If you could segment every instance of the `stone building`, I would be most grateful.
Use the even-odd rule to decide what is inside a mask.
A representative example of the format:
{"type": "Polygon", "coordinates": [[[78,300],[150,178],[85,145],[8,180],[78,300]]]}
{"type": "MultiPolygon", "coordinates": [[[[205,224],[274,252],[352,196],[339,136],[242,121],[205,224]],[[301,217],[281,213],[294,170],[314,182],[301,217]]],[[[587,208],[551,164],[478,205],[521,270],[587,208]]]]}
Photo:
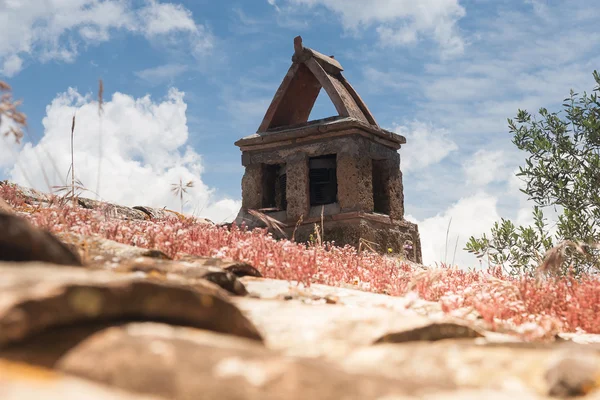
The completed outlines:
{"type": "Polygon", "coordinates": [[[257,132],[234,143],[242,150],[242,161],[245,171],[242,181],[242,208],[235,222],[239,225],[243,222],[249,227],[260,226],[262,222],[250,215],[247,210],[256,210],[282,223],[286,234],[298,241],[307,241],[317,226],[323,225],[323,241],[333,241],[338,245],[349,244],[387,253],[404,254],[412,261],[421,263],[421,247],[417,225],[405,220],[402,176],[398,150],[406,141],[405,137],[380,128],[364,102],[342,74],[343,68],[336,59],[303,46],[301,36],[294,39],[292,64],[275,95],[257,132]],[[321,89],[325,89],[339,115],[320,120],[307,121],[321,89]]]}

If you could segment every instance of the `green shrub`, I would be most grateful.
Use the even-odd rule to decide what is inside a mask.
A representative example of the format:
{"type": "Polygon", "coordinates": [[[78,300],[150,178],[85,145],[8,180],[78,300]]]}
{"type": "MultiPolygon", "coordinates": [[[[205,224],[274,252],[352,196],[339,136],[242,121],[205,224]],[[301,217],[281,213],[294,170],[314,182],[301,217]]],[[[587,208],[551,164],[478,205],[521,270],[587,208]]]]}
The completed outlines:
{"type": "Polygon", "coordinates": [[[600,103],[597,96],[600,91],[600,75],[595,70],[593,76],[597,84],[590,95],[584,92],[582,97],[572,91],[563,104],[564,115],[549,112],[544,108],[539,109],[539,119],[524,110],[519,110],[515,120],[508,119],[509,130],[513,137],[512,141],[519,149],[528,153],[524,166],[519,167],[518,175],[526,184],[525,189],[521,189],[534,203],[534,226],[515,226],[511,221],[503,219],[492,227],[490,239],[485,234],[480,238],[470,237],[464,249],[481,257],[487,257],[489,262],[506,267],[511,274],[530,273],[539,265],[545,253],[557,243],[566,240],[582,243],[585,254],[567,249],[560,273],[566,273],[569,269],[577,274],[597,269],[600,261],[598,250],[589,246],[600,241],[600,143],[600,103]],[[541,209],[553,206],[558,214],[556,232],[552,235],[541,209]]]}

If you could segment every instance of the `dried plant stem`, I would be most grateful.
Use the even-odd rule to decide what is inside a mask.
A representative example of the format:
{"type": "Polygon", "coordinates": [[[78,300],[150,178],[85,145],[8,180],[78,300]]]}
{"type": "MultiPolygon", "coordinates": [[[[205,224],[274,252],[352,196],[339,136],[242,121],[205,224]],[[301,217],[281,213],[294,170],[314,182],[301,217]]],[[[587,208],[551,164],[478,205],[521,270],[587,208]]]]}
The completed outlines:
{"type": "Polygon", "coordinates": [[[314,231],[316,240],[316,244],[319,246],[322,246],[322,236],[320,232],[319,227],[317,224],[314,224],[314,231]]]}
{"type": "Polygon", "coordinates": [[[185,184],[183,184],[182,179],[180,179],[178,184],[172,184],[172,192],[180,197],[180,213],[183,214],[183,194],[186,193],[187,195],[187,190],[188,188],[192,188],[194,185],[193,181],[190,181],[185,184]]]}
{"type": "Polygon", "coordinates": [[[283,237],[287,237],[283,228],[285,224],[257,210],[249,209],[248,212],[251,215],[261,221],[266,225],[269,230],[275,231],[282,235],[283,237]]]}
{"type": "Polygon", "coordinates": [[[76,118],[75,113],[72,118],[71,135],[71,186],[72,192],[71,190],[73,204],[75,205],[75,184],[74,163],[74,132],[76,120],[76,118]]]}
{"type": "Polygon", "coordinates": [[[363,238],[360,238],[359,241],[359,245],[358,252],[360,255],[362,248],[362,246],[366,247],[369,250],[374,253],[376,253],[376,249],[375,251],[374,247],[377,246],[377,243],[369,241],[363,238]]]}
{"type": "Polygon", "coordinates": [[[291,241],[295,241],[295,235],[297,230],[302,223],[303,221],[303,215],[300,215],[300,217],[296,223],[295,227],[293,231],[291,241]]]}
{"type": "Polygon", "coordinates": [[[452,219],[452,217],[450,217],[449,223],[447,227],[446,237],[445,246],[444,264],[447,264],[447,257],[448,239],[449,231],[452,219]]]}
{"type": "Polygon", "coordinates": [[[103,118],[102,120],[103,110],[103,94],[104,88],[102,79],[99,80],[98,99],[98,106],[99,126],[98,149],[99,155],[98,160],[97,181],[97,185],[96,189],[97,199],[99,196],[100,190],[101,170],[101,166],[103,154],[102,153],[103,148],[102,143],[102,133],[103,131],[102,126],[103,118]]]}
{"type": "Polygon", "coordinates": [[[556,245],[556,246],[548,250],[544,256],[542,263],[537,268],[535,274],[537,279],[546,274],[557,276],[560,272],[562,266],[566,259],[566,249],[570,247],[576,252],[587,258],[590,254],[589,249],[600,249],[600,243],[587,244],[582,242],[577,242],[569,240],[564,240],[556,245]]]}
{"type": "MultiPolygon", "coordinates": [[[[3,137],[13,136],[18,145],[25,134],[32,144],[34,141],[27,126],[27,118],[25,114],[17,109],[22,101],[13,101],[11,93],[11,86],[0,80],[0,92],[7,92],[0,95],[0,123],[5,119],[13,122],[16,126],[10,127],[3,137]]],[[[34,146],[34,153],[39,163],[42,174],[49,191],[53,190],[45,167],[41,159],[39,151],[43,151],[54,168],[54,172],[58,173],[59,169],[56,164],[53,158],[46,150],[41,141],[38,146],[34,146]]],[[[28,183],[32,188],[35,186],[26,173],[26,168],[23,168],[18,159],[18,153],[17,155],[7,142],[8,147],[17,161],[17,165],[28,183]]],[[[64,185],[68,185],[65,180],[64,185]]]]}
{"type": "Polygon", "coordinates": [[[456,253],[457,249],[458,242],[459,238],[459,236],[458,234],[456,239],[454,253],[453,255],[452,266],[454,266],[456,253]]]}
{"type": "Polygon", "coordinates": [[[324,240],[324,205],[322,205],[321,214],[320,216],[321,220],[320,219],[321,225],[321,240],[324,240]]]}

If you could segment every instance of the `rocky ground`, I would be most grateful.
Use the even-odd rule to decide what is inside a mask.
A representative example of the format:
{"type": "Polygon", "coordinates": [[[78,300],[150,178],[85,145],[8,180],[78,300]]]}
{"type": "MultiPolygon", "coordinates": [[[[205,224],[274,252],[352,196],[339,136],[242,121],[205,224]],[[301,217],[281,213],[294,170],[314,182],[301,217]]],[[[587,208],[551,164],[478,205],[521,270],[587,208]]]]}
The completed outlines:
{"type": "MultiPolygon", "coordinates": [[[[577,396],[587,399],[600,398],[599,336],[580,333],[562,333],[541,341],[524,341],[521,335],[508,329],[493,329],[475,312],[445,313],[439,302],[426,301],[412,293],[396,297],[349,288],[314,284],[309,287],[291,281],[263,278],[258,269],[248,263],[192,255],[175,260],[160,250],[137,247],[97,237],[83,237],[71,232],[55,236],[30,224],[24,217],[25,207],[17,210],[0,200],[0,399],[7,399],[243,399],[538,399],[577,396]]],[[[106,218],[138,218],[160,211],[113,206],[106,218]]],[[[41,201],[34,192],[27,192],[31,213],[41,201]]]]}

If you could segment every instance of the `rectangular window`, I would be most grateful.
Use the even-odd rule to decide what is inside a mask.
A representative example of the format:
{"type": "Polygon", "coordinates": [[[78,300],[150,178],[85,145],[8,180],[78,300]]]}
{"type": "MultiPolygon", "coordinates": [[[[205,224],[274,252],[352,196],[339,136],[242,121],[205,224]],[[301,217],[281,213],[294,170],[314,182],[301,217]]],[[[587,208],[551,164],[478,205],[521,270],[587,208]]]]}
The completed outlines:
{"type": "Polygon", "coordinates": [[[285,184],[286,186],[286,181],[285,164],[263,164],[263,191],[262,208],[271,211],[278,211],[285,210],[287,206],[285,184]]]}
{"type": "Polygon", "coordinates": [[[311,158],[309,159],[309,169],[310,203],[311,206],[323,205],[337,202],[337,187],[336,164],[336,154],[311,158]]]}

